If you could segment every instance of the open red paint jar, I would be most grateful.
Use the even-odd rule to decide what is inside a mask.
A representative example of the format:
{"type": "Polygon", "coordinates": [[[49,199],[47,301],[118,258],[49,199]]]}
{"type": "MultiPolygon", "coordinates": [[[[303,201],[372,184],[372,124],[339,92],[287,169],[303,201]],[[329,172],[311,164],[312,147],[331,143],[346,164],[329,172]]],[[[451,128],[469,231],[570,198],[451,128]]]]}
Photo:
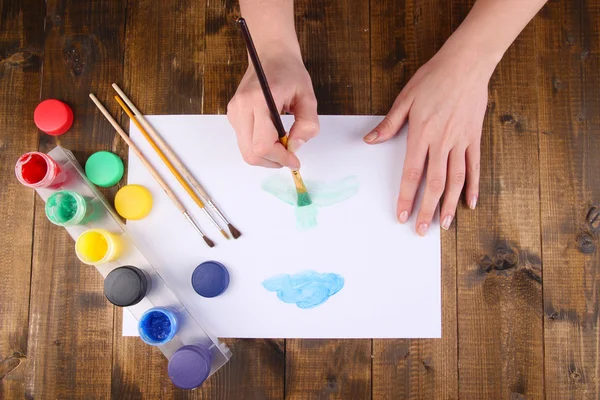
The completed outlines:
{"type": "Polygon", "coordinates": [[[17,162],[15,168],[15,172],[17,179],[24,185],[33,188],[58,188],[66,181],[67,175],[62,169],[52,158],[45,154],[40,152],[30,152],[22,155],[17,162]]]}

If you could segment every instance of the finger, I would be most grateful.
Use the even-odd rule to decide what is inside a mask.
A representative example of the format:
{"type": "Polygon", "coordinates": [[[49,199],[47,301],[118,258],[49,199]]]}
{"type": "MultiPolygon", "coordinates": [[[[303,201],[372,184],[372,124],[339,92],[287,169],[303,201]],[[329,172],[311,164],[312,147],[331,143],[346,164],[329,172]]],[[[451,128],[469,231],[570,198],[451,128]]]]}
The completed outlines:
{"type": "Polygon", "coordinates": [[[400,94],[396,100],[388,113],[380,123],[368,134],[362,139],[369,144],[378,144],[387,141],[398,133],[405,121],[412,105],[412,99],[410,100],[400,94]]]}
{"type": "Polygon", "coordinates": [[[311,93],[297,98],[295,103],[291,107],[290,111],[294,114],[295,121],[290,130],[288,145],[288,150],[292,152],[298,151],[301,146],[318,134],[319,128],[319,121],[317,111],[317,102],[313,93],[311,93]]]}
{"type": "Polygon", "coordinates": [[[441,214],[441,225],[443,229],[448,230],[450,227],[454,218],[461,192],[465,182],[465,150],[455,148],[451,150],[448,161],[448,170],[445,193],[441,214]]]}
{"type": "Polygon", "coordinates": [[[420,138],[420,132],[418,128],[412,128],[409,124],[409,130],[407,142],[407,150],[403,168],[400,190],[397,205],[397,215],[400,223],[406,223],[412,211],[414,200],[422,178],[427,154],[428,147],[427,143],[420,138]]]}
{"type": "Polygon", "coordinates": [[[252,148],[254,155],[267,160],[292,169],[300,169],[300,162],[294,154],[286,150],[284,146],[279,141],[277,131],[271,119],[268,109],[266,106],[255,109],[254,116],[254,129],[252,141],[252,148]]]}
{"type": "Polygon", "coordinates": [[[417,232],[420,236],[424,236],[427,232],[431,224],[436,209],[445,188],[448,157],[448,151],[433,147],[429,151],[429,162],[427,172],[425,191],[417,219],[416,226],[417,232]]]}
{"type": "Polygon", "coordinates": [[[260,166],[270,168],[281,168],[281,165],[261,158],[254,155],[252,147],[252,138],[254,119],[253,114],[250,112],[241,113],[233,106],[229,106],[227,116],[231,125],[236,133],[238,146],[245,162],[254,166],[260,166]]]}
{"type": "Polygon", "coordinates": [[[480,175],[480,141],[477,142],[469,146],[466,151],[466,164],[467,172],[466,183],[467,181],[466,190],[466,195],[467,203],[471,209],[475,209],[478,200],[480,175]]]}

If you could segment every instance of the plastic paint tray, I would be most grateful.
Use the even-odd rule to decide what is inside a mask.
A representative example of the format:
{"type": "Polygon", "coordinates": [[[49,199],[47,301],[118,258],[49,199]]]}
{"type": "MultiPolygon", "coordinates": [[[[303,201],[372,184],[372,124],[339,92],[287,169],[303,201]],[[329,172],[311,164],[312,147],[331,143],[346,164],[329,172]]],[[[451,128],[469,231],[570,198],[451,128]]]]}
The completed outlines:
{"type": "Polygon", "coordinates": [[[209,376],[226,364],[232,354],[228,347],[203,329],[198,321],[194,319],[161,277],[157,271],[135,244],[133,240],[128,234],[126,226],[101,193],[90,183],[78,162],[70,151],[58,146],[47,154],[57,162],[65,171],[68,175],[67,181],[59,188],[53,189],[41,188],[35,189],[45,203],[49,197],[58,190],[72,190],[91,200],[92,204],[100,209],[102,215],[89,223],[65,228],[75,241],[85,230],[96,228],[103,228],[119,236],[123,244],[123,253],[115,260],[95,267],[104,278],[115,268],[125,265],[133,265],[147,272],[152,280],[152,288],[140,303],[126,308],[138,322],[144,312],[153,307],[169,307],[177,312],[179,329],[175,337],[169,342],[163,345],[157,346],[168,359],[180,348],[185,345],[202,344],[210,349],[213,359],[209,376]]]}

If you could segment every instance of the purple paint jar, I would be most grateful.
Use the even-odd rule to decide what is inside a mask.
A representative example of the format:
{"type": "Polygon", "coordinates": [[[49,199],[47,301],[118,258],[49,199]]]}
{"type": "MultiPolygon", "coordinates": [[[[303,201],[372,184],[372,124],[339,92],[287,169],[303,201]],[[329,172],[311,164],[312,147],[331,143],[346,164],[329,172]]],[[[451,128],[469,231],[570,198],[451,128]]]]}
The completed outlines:
{"type": "Polygon", "coordinates": [[[212,355],[209,349],[205,345],[199,344],[194,345],[186,345],[177,350],[169,360],[168,369],[168,375],[174,385],[182,389],[193,389],[199,387],[208,377],[211,371],[212,355]]]}

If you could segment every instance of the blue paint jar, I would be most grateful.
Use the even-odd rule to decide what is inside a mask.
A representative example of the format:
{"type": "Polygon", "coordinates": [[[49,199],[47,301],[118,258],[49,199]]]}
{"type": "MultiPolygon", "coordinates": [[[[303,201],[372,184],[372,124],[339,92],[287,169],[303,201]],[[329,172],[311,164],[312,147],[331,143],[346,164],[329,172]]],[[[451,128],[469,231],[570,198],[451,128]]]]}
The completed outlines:
{"type": "Polygon", "coordinates": [[[138,325],[138,331],[141,338],[144,342],[150,345],[157,346],[168,343],[176,335],[178,328],[178,323],[176,313],[171,309],[164,307],[154,307],[145,312],[140,319],[138,325]]]}
{"type": "Polygon", "coordinates": [[[194,271],[192,275],[191,282],[194,289],[200,296],[207,298],[212,298],[221,295],[228,287],[230,281],[230,277],[228,272],[224,265],[215,261],[208,261],[199,265],[194,271]]]}

